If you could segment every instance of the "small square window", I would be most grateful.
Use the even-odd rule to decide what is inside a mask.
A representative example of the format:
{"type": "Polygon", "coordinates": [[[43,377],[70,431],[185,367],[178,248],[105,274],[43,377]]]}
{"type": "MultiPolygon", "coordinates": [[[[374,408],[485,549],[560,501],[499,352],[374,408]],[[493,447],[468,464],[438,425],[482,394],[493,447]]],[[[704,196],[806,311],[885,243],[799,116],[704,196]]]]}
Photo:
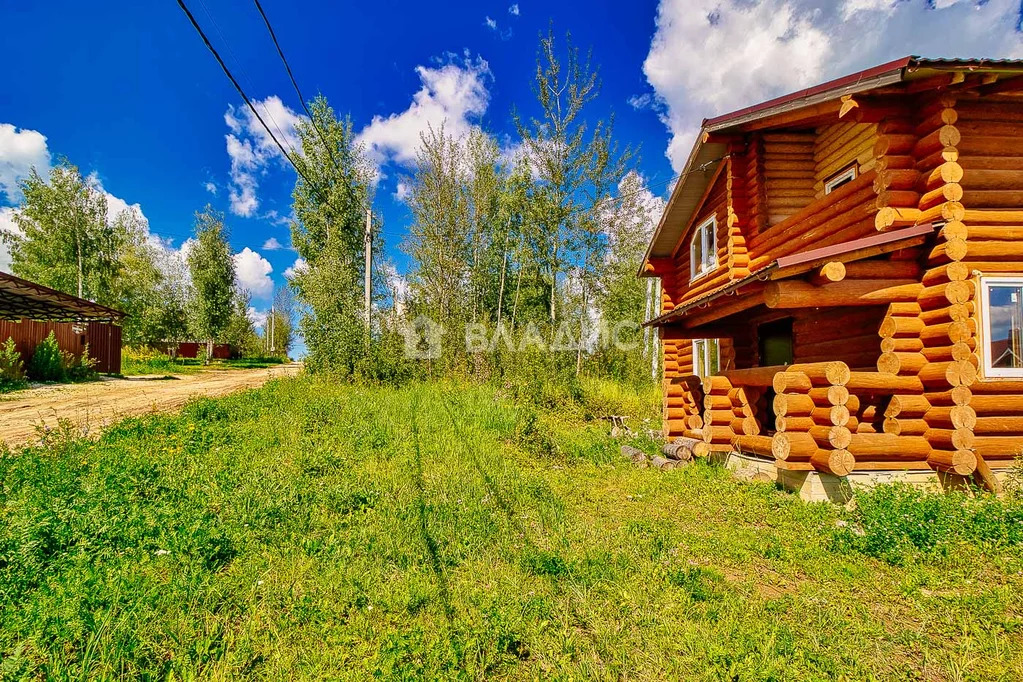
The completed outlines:
{"type": "Polygon", "coordinates": [[[857,175],[857,168],[855,164],[834,175],[825,181],[825,195],[829,194],[840,187],[856,179],[857,175]]]}
{"type": "Polygon", "coordinates": [[[1023,277],[981,277],[981,313],[983,328],[983,349],[984,375],[990,377],[1023,377],[1023,277]]]}
{"type": "Polygon", "coordinates": [[[717,266],[716,221],[715,217],[711,217],[695,229],[690,244],[690,270],[691,274],[690,282],[707,274],[717,266]]]}
{"type": "Polygon", "coordinates": [[[701,378],[715,374],[719,371],[719,341],[716,339],[697,339],[693,341],[693,369],[694,373],[701,378]]]}

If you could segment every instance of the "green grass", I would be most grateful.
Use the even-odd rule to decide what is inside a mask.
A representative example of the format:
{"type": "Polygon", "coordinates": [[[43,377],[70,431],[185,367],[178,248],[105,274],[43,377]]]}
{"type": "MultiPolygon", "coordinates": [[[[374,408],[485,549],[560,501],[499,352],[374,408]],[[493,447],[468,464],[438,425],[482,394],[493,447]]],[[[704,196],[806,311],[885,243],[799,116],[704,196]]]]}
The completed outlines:
{"type": "Polygon", "coordinates": [[[870,546],[848,546],[847,528],[872,538],[881,522],[827,505],[806,505],[768,485],[737,482],[702,461],[671,473],[637,469],[621,460],[603,422],[513,406],[489,388],[446,384],[413,385],[402,389],[348,387],[305,376],[218,400],[194,401],[180,414],[122,421],[97,441],[56,441],[0,460],[0,679],[231,679],[241,676],[275,679],[782,680],[865,679],[931,680],[1018,679],[1023,675],[1023,557],[1016,543],[971,534],[949,549],[900,554],[900,561],[872,558],[870,546]]]}
{"type": "Polygon", "coordinates": [[[258,369],[270,367],[285,362],[280,358],[273,357],[267,358],[249,358],[214,360],[208,365],[203,365],[199,359],[180,358],[172,360],[169,356],[161,353],[139,353],[128,351],[122,353],[122,362],[121,375],[126,376],[153,375],[185,375],[194,374],[207,369],[258,369]]]}

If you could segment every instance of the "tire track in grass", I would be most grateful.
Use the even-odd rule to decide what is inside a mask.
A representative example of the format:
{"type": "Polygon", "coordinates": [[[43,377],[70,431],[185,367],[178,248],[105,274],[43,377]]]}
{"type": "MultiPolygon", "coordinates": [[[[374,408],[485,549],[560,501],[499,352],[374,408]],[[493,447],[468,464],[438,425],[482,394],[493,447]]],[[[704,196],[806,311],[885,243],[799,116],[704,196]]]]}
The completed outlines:
{"type": "Polygon", "coordinates": [[[417,415],[419,407],[419,398],[418,393],[411,407],[411,426],[413,441],[414,484],[416,488],[418,500],[419,531],[428,552],[431,566],[436,578],[443,611],[450,627],[453,623],[454,617],[454,610],[451,603],[448,580],[440,559],[438,543],[429,531],[427,511],[425,497],[425,481],[423,471],[421,447],[417,415]]]}
{"type": "Polygon", "coordinates": [[[530,558],[535,562],[530,568],[533,573],[544,578],[568,599],[567,607],[575,626],[579,628],[587,639],[593,646],[601,667],[606,666],[608,661],[615,660],[615,656],[590,627],[589,619],[576,603],[576,599],[570,590],[563,590],[558,581],[562,575],[571,579],[567,563],[561,558],[560,553],[551,553],[540,548],[533,540],[528,530],[521,522],[514,508],[502,493],[496,481],[483,465],[459,425],[452,408],[455,403],[450,393],[443,393],[441,403],[448,417],[459,444],[473,467],[483,480],[488,490],[504,513],[514,530],[518,531],[527,551],[531,554],[530,558]]]}
{"type": "Polygon", "coordinates": [[[449,395],[444,395],[441,403],[449,419],[459,444],[473,467],[483,480],[490,494],[507,517],[508,521],[521,536],[529,548],[535,551],[537,547],[530,537],[527,530],[517,516],[513,506],[501,491],[497,482],[493,477],[482,465],[473,448],[468,445],[466,437],[460,428],[451,407],[453,402],[449,395]]]}

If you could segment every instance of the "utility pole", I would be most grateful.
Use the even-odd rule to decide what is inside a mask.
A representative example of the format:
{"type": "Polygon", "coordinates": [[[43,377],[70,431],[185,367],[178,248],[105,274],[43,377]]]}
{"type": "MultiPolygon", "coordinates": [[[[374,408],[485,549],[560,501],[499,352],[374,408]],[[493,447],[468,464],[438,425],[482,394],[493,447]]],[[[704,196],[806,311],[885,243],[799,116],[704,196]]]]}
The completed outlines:
{"type": "Polygon", "coordinates": [[[275,319],[274,308],[272,305],[270,313],[270,345],[271,343],[270,352],[272,353],[276,351],[275,342],[275,319]]]}
{"type": "Polygon", "coordinates": [[[371,319],[371,278],[372,256],[372,210],[367,208],[364,240],[365,258],[365,289],[364,296],[365,312],[364,312],[367,331],[369,331],[371,319]]]}

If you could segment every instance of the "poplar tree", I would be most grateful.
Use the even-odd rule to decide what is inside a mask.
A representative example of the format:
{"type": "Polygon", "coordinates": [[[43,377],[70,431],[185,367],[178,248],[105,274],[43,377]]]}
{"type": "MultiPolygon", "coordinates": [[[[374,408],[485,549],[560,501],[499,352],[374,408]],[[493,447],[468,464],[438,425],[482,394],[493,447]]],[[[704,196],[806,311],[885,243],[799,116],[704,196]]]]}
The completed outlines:
{"type": "MultiPolygon", "coordinates": [[[[366,331],[363,316],[364,235],[366,211],[370,205],[370,190],[372,171],[355,139],[350,120],[339,120],[325,98],[321,96],[309,103],[312,119],[301,121],[296,128],[302,150],[295,160],[300,173],[292,194],[295,219],[291,224],[292,243],[305,264],[290,280],[298,299],[303,305],[300,326],[308,348],[307,366],[311,369],[352,374],[365,351],[366,331]]],[[[379,230],[375,230],[375,247],[380,247],[379,230]]]]}
{"type": "Polygon", "coordinates": [[[214,342],[228,326],[231,320],[235,302],[235,270],[223,215],[208,205],[203,211],[196,213],[195,232],[195,241],[188,253],[187,260],[192,282],[192,294],[190,305],[192,327],[195,333],[207,343],[207,362],[212,355],[214,342]]]}

